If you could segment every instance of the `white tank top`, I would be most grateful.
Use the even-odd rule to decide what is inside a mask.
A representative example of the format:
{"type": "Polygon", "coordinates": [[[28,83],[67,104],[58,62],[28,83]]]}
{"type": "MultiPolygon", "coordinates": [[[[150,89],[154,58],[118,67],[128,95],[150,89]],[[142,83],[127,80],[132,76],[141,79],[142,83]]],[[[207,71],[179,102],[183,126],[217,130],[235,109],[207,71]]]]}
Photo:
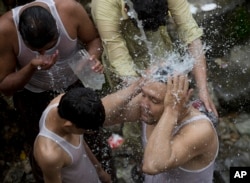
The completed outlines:
{"type": "MultiPolygon", "coordinates": [[[[71,39],[68,34],[59,16],[53,0],[37,0],[34,2],[41,2],[47,4],[50,10],[52,15],[55,19],[59,30],[59,38],[57,44],[51,49],[47,50],[45,54],[49,55],[53,53],[57,50],[59,50],[59,57],[57,63],[48,70],[42,70],[35,72],[31,79],[25,86],[25,88],[33,92],[42,92],[48,90],[52,90],[61,91],[74,83],[77,79],[73,72],[68,64],[68,59],[78,50],[77,43],[77,39],[71,39]]],[[[33,51],[26,46],[23,41],[19,31],[18,32],[19,17],[19,13],[21,8],[27,6],[20,6],[12,9],[13,17],[17,31],[19,48],[19,52],[17,57],[19,65],[17,69],[24,67],[26,65],[34,58],[39,54],[37,51],[33,51]]],[[[35,3],[32,2],[28,4],[35,3]]]]}
{"type": "MultiPolygon", "coordinates": [[[[201,169],[197,170],[189,170],[179,167],[159,174],[153,175],[144,174],[145,178],[144,183],[212,183],[213,181],[214,163],[218,153],[219,147],[217,149],[217,153],[213,161],[207,166],[201,169]]],[[[212,123],[208,117],[204,115],[200,115],[192,118],[184,122],[177,128],[175,130],[172,134],[176,134],[183,126],[200,119],[207,119],[211,124],[214,127],[212,123]]],[[[142,138],[143,146],[145,147],[147,143],[146,132],[146,125],[143,121],[142,130],[142,138]]]]}
{"type": "Polygon", "coordinates": [[[58,106],[58,103],[57,103],[47,107],[43,113],[41,118],[39,122],[40,131],[38,135],[46,137],[52,140],[56,143],[70,156],[72,163],[68,166],[63,168],[61,172],[62,178],[62,183],[101,183],[99,179],[94,166],[87,155],[83,144],[83,137],[84,136],[80,135],[80,142],[78,146],[75,146],[66,141],[65,139],[59,136],[53,132],[46,128],[45,121],[46,118],[49,111],[53,108],[58,106]]]}

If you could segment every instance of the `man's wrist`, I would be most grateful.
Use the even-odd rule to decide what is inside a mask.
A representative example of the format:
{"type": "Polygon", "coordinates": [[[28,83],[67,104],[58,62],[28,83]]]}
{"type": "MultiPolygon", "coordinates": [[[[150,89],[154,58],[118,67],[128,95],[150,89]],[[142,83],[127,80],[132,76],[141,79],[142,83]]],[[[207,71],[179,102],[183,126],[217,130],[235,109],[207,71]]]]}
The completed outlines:
{"type": "Polygon", "coordinates": [[[168,106],[164,108],[164,113],[169,113],[173,115],[174,116],[178,116],[179,115],[179,111],[173,106],[168,106]]]}
{"type": "Polygon", "coordinates": [[[31,63],[30,62],[30,67],[33,71],[40,70],[42,69],[40,65],[38,65],[38,66],[31,63]]]}

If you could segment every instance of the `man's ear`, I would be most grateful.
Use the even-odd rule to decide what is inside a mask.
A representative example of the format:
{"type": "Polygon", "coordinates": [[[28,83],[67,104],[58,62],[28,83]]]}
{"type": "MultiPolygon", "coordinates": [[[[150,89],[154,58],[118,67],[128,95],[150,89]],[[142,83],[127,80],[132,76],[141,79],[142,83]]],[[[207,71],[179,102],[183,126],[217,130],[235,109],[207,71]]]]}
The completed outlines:
{"type": "Polygon", "coordinates": [[[190,99],[193,94],[194,90],[193,88],[190,88],[188,91],[186,99],[186,102],[189,102],[190,99]]]}
{"type": "Polygon", "coordinates": [[[69,127],[73,126],[73,123],[71,121],[67,120],[66,122],[65,120],[64,126],[69,127]]]}

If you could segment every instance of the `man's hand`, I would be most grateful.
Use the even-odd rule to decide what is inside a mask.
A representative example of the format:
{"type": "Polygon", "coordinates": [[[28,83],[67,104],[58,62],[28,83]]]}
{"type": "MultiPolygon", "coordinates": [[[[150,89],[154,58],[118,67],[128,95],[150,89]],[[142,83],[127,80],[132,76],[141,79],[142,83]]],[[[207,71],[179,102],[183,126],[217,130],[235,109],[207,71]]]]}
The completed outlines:
{"type": "Polygon", "coordinates": [[[55,63],[57,61],[58,55],[59,53],[57,49],[56,52],[54,54],[50,55],[37,55],[36,58],[32,59],[31,63],[30,64],[35,68],[38,70],[47,70],[51,68],[55,63]]]}
{"type": "Polygon", "coordinates": [[[218,113],[214,104],[210,96],[208,90],[207,92],[207,88],[206,90],[200,90],[199,93],[199,97],[203,102],[205,106],[208,111],[208,112],[212,112],[214,113],[216,117],[218,117],[218,113]]]}
{"type": "Polygon", "coordinates": [[[177,111],[181,112],[185,106],[191,95],[193,90],[191,89],[189,89],[189,84],[188,77],[183,75],[179,75],[177,76],[170,77],[168,78],[167,87],[167,92],[164,101],[164,105],[165,107],[170,106],[174,109],[179,110],[177,111]]]}
{"type": "Polygon", "coordinates": [[[94,63],[92,67],[92,70],[98,73],[103,73],[104,72],[104,68],[100,61],[97,59],[95,55],[91,55],[90,57],[90,61],[94,63]]]}

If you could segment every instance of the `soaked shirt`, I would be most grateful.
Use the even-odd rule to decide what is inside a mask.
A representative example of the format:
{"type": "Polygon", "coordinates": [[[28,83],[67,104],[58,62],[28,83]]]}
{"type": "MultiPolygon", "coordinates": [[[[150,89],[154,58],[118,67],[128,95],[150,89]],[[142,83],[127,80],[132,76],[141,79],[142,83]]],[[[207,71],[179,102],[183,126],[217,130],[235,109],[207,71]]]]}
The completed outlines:
{"type": "Polygon", "coordinates": [[[94,166],[87,155],[83,143],[83,136],[79,135],[80,140],[78,141],[80,142],[78,146],[71,144],[64,139],[48,129],[47,129],[45,121],[48,113],[51,109],[58,106],[58,103],[51,105],[47,107],[42,116],[39,123],[40,131],[38,135],[39,136],[43,136],[50,139],[59,145],[68,155],[71,159],[72,163],[68,166],[63,168],[61,172],[62,178],[62,183],[100,183],[100,181],[96,172],[96,170],[94,166]]]}
{"type": "MultiPolygon", "coordinates": [[[[41,2],[47,4],[50,10],[52,15],[55,19],[58,27],[59,32],[59,36],[58,40],[56,44],[52,49],[46,50],[45,55],[49,55],[53,54],[57,50],[59,50],[59,57],[56,63],[48,70],[40,70],[34,73],[32,77],[29,82],[25,86],[25,88],[31,91],[36,93],[41,92],[48,90],[54,90],[61,91],[74,83],[77,79],[73,72],[68,64],[70,58],[77,50],[77,39],[71,39],[66,30],[56,9],[55,4],[53,0],[37,0],[34,2],[41,2]]],[[[27,5],[23,5],[25,6],[20,6],[12,9],[13,17],[15,24],[18,36],[19,52],[17,58],[19,67],[16,69],[20,69],[29,63],[31,59],[35,58],[39,53],[28,48],[24,43],[20,34],[18,30],[19,18],[20,10],[27,5]]],[[[28,4],[35,3],[32,2],[28,4]]]]}
{"type": "MultiPolygon", "coordinates": [[[[129,18],[125,9],[125,5],[124,0],[92,0],[91,10],[92,16],[98,30],[104,46],[104,53],[103,62],[111,71],[121,76],[137,76],[138,74],[137,70],[146,69],[151,59],[150,53],[159,57],[163,57],[169,51],[172,49],[172,43],[166,26],[162,26],[156,31],[146,31],[145,34],[147,41],[141,41],[140,38],[143,35],[140,31],[129,18]]],[[[202,29],[199,28],[190,11],[188,2],[185,0],[167,0],[168,5],[168,9],[176,23],[178,36],[186,44],[188,44],[203,35],[202,29]]]]}
{"type": "MultiPolygon", "coordinates": [[[[153,175],[144,174],[145,178],[144,183],[212,183],[213,181],[213,177],[215,158],[217,157],[219,148],[218,146],[217,151],[213,161],[209,162],[211,163],[205,167],[201,169],[195,170],[191,170],[185,169],[181,167],[175,168],[159,174],[153,175]]],[[[203,115],[198,115],[184,122],[174,130],[173,135],[177,133],[183,126],[201,119],[207,119],[208,122],[210,122],[216,133],[216,131],[213,124],[207,116],[203,115]]],[[[147,124],[143,123],[142,128],[142,138],[143,146],[145,147],[147,143],[146,132],[146,125],[147,124]]]]}

